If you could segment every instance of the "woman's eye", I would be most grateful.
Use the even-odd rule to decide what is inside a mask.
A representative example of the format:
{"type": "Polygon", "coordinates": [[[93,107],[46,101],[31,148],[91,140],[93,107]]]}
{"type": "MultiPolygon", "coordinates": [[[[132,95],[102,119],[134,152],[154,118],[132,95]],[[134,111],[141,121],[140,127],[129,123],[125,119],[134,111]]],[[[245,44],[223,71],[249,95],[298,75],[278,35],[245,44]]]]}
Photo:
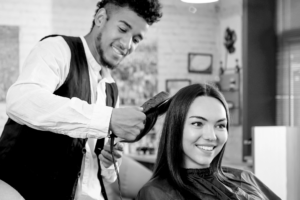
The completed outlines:
{"type": "Polygon", "coordinates": [[[221,129],[225,129],[226,128],[226,124],[220,124],[216,126],[221,129]]]}
{"type": "Polygon", "coordinates": [[[204,124],[201,122],[193,122],[192,125],[197,126],[202,126],[204,124]]]}

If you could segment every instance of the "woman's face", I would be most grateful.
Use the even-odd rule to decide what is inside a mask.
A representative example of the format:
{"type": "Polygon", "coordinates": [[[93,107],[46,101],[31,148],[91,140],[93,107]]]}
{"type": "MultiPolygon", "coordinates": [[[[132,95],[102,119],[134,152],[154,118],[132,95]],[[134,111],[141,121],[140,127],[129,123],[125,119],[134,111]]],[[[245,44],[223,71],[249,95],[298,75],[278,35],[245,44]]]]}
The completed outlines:
{"type": "Polygon", "coordinates": [[[197,97],[191,105],[187,114],[184,126],[182,143],[183,147],[183,168],[208,168],[213,159],[217,156],[223,147],[226,142],[228,137],[228,133],[226,128],[227,124],[226,111],[224,107],[220,101],[212,97],[205,96],[197,97]]]}

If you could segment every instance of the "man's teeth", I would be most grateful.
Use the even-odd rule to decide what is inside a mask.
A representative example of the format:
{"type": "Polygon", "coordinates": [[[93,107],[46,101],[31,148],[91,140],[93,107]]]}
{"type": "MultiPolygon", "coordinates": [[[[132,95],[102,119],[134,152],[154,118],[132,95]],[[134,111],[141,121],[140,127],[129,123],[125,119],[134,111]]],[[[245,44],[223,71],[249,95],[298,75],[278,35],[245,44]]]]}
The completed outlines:
{"type": "Polygon", "coordinates": [[[123,55],[122,52],[117,49],[118,48],[113,47],[114,51],[119,54],[122,55],[123,55]]]}
{"type": "Polygon", "coordinates": [[[198,148],[208,151],[212,151],[214,148],[215,147],[209,146],[198,146],[198,148]]]}

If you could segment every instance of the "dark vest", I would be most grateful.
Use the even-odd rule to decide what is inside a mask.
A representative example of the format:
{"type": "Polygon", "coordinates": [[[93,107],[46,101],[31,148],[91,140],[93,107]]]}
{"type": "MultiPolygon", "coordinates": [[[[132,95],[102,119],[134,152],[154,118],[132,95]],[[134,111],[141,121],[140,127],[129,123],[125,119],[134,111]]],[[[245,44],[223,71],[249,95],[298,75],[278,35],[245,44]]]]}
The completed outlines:
{"type": "MultiPolygon", "coordinates": [[[[25,125],[21,125],[10,119],[8,119],[0,139],[0,179],[6,182],[14,188],[27,200],[38,199],[65,200],[74,198],[77,182],[80,175],[82,159],[85,152],[85,147],[86,139],[79,139],[60,134],[56,134],[52,132],[35,130],[25,125]]],[[[57,90],[53,94],[69,98],[76,97],[91,104],[91,94],[88,67],[83,45],[80,38],[76,37],[72,37],[62,36],[69,46],[71,51],[71,60],[69,73],[63,85],[57,90]]]]}

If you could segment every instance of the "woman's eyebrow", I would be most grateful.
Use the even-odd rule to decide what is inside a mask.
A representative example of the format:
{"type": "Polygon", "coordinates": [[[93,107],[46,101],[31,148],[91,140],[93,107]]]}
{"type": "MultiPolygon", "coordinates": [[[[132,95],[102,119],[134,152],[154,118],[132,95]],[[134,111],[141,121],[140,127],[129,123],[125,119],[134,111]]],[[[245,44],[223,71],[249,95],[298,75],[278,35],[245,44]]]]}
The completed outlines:
{"type": "Polygon", "coordinates": [[[205,118],[200,116],[191,116],[188,118],[194,118],[201,119],[205,121],[209,121],[205,118]]]}
{"type": "MultiPolygon", "coordinates": [[[[188,118],[194,118],[201,119],[205,121],[209,121],[205,118],[200,116],[191,116],[188,118]]],[[[227,122],[227,119],[226,118],[222,118],[222,119],[217,120],[217,122],[223,122],[223,121],[227,122]]]]}

